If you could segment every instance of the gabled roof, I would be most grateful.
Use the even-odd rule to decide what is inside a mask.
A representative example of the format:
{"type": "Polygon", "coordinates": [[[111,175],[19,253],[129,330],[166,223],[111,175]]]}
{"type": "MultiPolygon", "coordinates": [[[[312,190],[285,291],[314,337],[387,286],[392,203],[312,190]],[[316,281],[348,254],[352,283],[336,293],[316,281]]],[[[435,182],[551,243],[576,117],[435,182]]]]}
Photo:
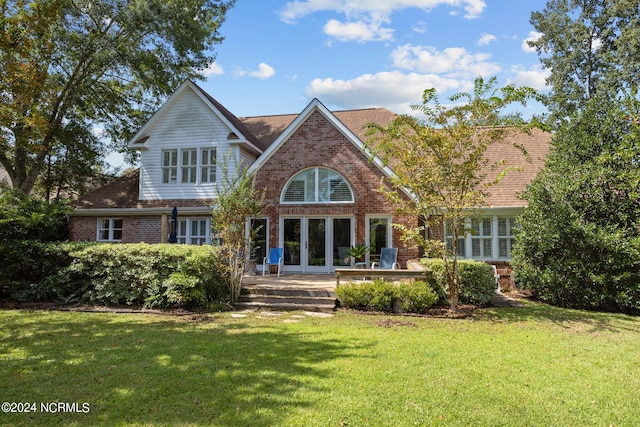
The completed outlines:
{"type": "MultiPolygon", "coordinates": [[[[363,126],[368,123],[376,120],[373,115],[383,117],[388,120],[385,124],[392,120],[395,115],[388,110],[384,109],[353,110],[342,112],[341,116],[352,126],[358,128],[354,130],[338,119],[338,113],[333,113],[326,108],[317,98],[314,98],[300,114],[294,117],[292,121],[280,133],[253,165],[251,166],[250,171],[255,171],[262,167],[306,120],[310,115],[316,111],[320,112],[323,116],[355,146],[364,154],[368,157],[371,157],[371,161],[388,176],[393,176],[392,170],[384,165],[378,157],[372,156],[370,152],[363,142],[364,138],[363,133],[364,133],[363,126]],[[367,112],[376,114],[367,114],[367,112]]],[[[285,116],[274,116],[280,118],[279,124],[282,126],[285,120],[285,116]]],[[[275,135],[274,131],[266,132],[265,128],[265,139],[271,135],[275,135]]],[[[257,127],[259,120],[253,123],[257,127]]]]}
{"type": "MultiPolygon", "coordinates": [[[[274,115],[250,117],[240,117],[240,120],[245,126],[256,138],[260,147],[266,150],[300,114],[286,114],[284,115],[274,115]]],[[[369,123],[377,123],[382,125],[386,125],[394,119],[396,115],[391,111],[385,108],[367,108],[369,109],[335,111],[331,113],[362,141],[366,140],[364,126],[369,123]]]]}
{"type": "Polygon", "coordinates": [[[265,149],[260,147],[257,140],[253,134],[247,130],[243,123],[234,115],[196,84],[188,79],[177,89],[173,93],[165,103],[160,108],[132,138],[128,144],[130,148],[142,148],[149,137],[148,131],[161,119],[165,111],[167,111],[180,94],[186,90],[191,90],[202,99],[205,105],[207,105],[214,114],[219,117],[237,138],[236,142],[245,143],[252,149],[258,153],[262,153],[265,149]]]}

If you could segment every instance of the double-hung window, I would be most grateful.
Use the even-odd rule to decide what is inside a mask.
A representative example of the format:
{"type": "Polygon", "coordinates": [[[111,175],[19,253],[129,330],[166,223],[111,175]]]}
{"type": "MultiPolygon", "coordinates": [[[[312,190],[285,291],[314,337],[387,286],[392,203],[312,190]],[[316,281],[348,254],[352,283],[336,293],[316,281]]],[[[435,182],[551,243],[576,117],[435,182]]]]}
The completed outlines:
{"type": "Polygon", "coordinates": [[[511,252],[515,242],[514,231],[518,226],[515,217],[498,217],[498,256],[501,258],[511,258],[511,252]]]}
{"type": "Polygon", "coordinates": [[[162,184],[177,184],[178,157],[178,150],[162,150],[161,154],[162,158],[162,184]]]}
{"type": "Polygon", "coordinates": [[[200,179],[201,183],[216,183],[216,148],[210,148],[208,149],[201,149],[201,175],[200,179]]]}
{"type": "Polygon", "coordinates": [[[121,242],[123,234],[123,219],[106,218],[98,219],[97,228],[97,241],[108,242],[121,242]]]}
{"type": "Polygon", "coordinates": [[[471,249],[473,258],[492,258],[492,218],[474,218],[471,222],[471,227],[472,231],[471,238],[471,249]]]}
{"type": "Polygon", "coordinates": [[[181,182],[184,184],[196,184],[197,158],[197,149],[182,149],[181,152],[182,161],[181,162],[181,182]]]}
{"type": "Polygon", "coordinates": [[[162,150],[161,154],[162,184],[214,184],[216,181],[216,157],[217,153],[216,148],[187,148],[185,149],[174,149],[162,150]]]}
{"type": "Polygon", "coordinates": [[[185,244],[202,245],[211,243],[211,227],[209,219],[201,218],[179,218],[177,226],[177,233],[176,237],[178,243],[185,244]]]}

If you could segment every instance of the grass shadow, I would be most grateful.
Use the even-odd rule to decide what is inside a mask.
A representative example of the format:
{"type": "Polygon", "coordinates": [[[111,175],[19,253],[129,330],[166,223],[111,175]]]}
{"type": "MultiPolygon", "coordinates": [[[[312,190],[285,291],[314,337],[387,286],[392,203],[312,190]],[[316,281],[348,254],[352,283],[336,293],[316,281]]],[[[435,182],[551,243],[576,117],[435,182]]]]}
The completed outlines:
{"type": "Polygon", "coordinates": [[[501,307],[482,309],[482,317],[497,321],[510,322],[546,321],[562,328],[571,329],[579,329],[583,332],[591,333],[608,332],[621,332],[625,331],[640,332],[640,318],[626,314],[601,312],[562,308],[553,306],[540,302],[528,300],[522,300],[524,306],[518,307],[501,307]]]}
{"type": "Polygon", "coordinates": [[[249,321],[233,321],[190,322],[161,318],[109,315],[66,314],[39,316],[37,312],[5,314],[0,343],[2,401],[29,402],[89,402],[91,409],[89,414],[3,414],[4,422],[14,425],[86,425],[104,424],[257,426],[279,424],[292,411],[312,405],[311,395],[322,392],[323,380],[336,374],[323,367],[323,362],[354,357],[366,344],[353,345],[289,329],[278,323],[257,326],[249,321]]]}

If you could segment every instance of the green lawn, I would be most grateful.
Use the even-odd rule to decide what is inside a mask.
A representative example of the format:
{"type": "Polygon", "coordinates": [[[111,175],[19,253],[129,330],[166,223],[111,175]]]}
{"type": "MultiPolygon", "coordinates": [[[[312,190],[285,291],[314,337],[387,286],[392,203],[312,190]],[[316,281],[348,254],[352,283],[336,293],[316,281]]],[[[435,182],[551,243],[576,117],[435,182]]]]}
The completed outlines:
{"type": "Polygon", "coordinates": [[[0,413],[0,425],[31,425],[302,426],[635,426],[640,424],[640,318],[558,309],[533,303],[524,308],[486,309],[472,319],[456,320],[364,315],[340,313],[330,318],[309,317],[295,312],[268,316],[257,313],[236,319],[229,313],[210,315],[209,319],[147,315],[98,314],[34,311],[0,311],[0,402],[36,402],[37,413],[0,413]],[[89,413],[42,413],[40,404],[55,402],[89,404],[89,413]]]}

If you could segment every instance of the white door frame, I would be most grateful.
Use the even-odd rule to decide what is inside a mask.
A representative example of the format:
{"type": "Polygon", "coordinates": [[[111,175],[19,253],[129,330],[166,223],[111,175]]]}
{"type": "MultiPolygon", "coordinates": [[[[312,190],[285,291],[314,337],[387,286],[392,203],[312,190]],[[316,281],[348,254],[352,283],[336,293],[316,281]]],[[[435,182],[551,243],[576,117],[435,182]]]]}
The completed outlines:
{"type": "Polygon", "coordinates": [[[355,216],[351,215],[284,215],[279,217],[279,247],[284,247],[284,219],[296,219],[300,220],[300,265],[284,265],[284,272],[313,273],[330,273],[334,271],[333,260],[333,219],[350,219],[351,223],[350,232],[350,243],[353,247],[355,236],[355,216]],[[309,266],[308,246],[309,240],[309,219],[321,219],[325,220],[325,259],[326,261],[324,266],[309,266]]]}

